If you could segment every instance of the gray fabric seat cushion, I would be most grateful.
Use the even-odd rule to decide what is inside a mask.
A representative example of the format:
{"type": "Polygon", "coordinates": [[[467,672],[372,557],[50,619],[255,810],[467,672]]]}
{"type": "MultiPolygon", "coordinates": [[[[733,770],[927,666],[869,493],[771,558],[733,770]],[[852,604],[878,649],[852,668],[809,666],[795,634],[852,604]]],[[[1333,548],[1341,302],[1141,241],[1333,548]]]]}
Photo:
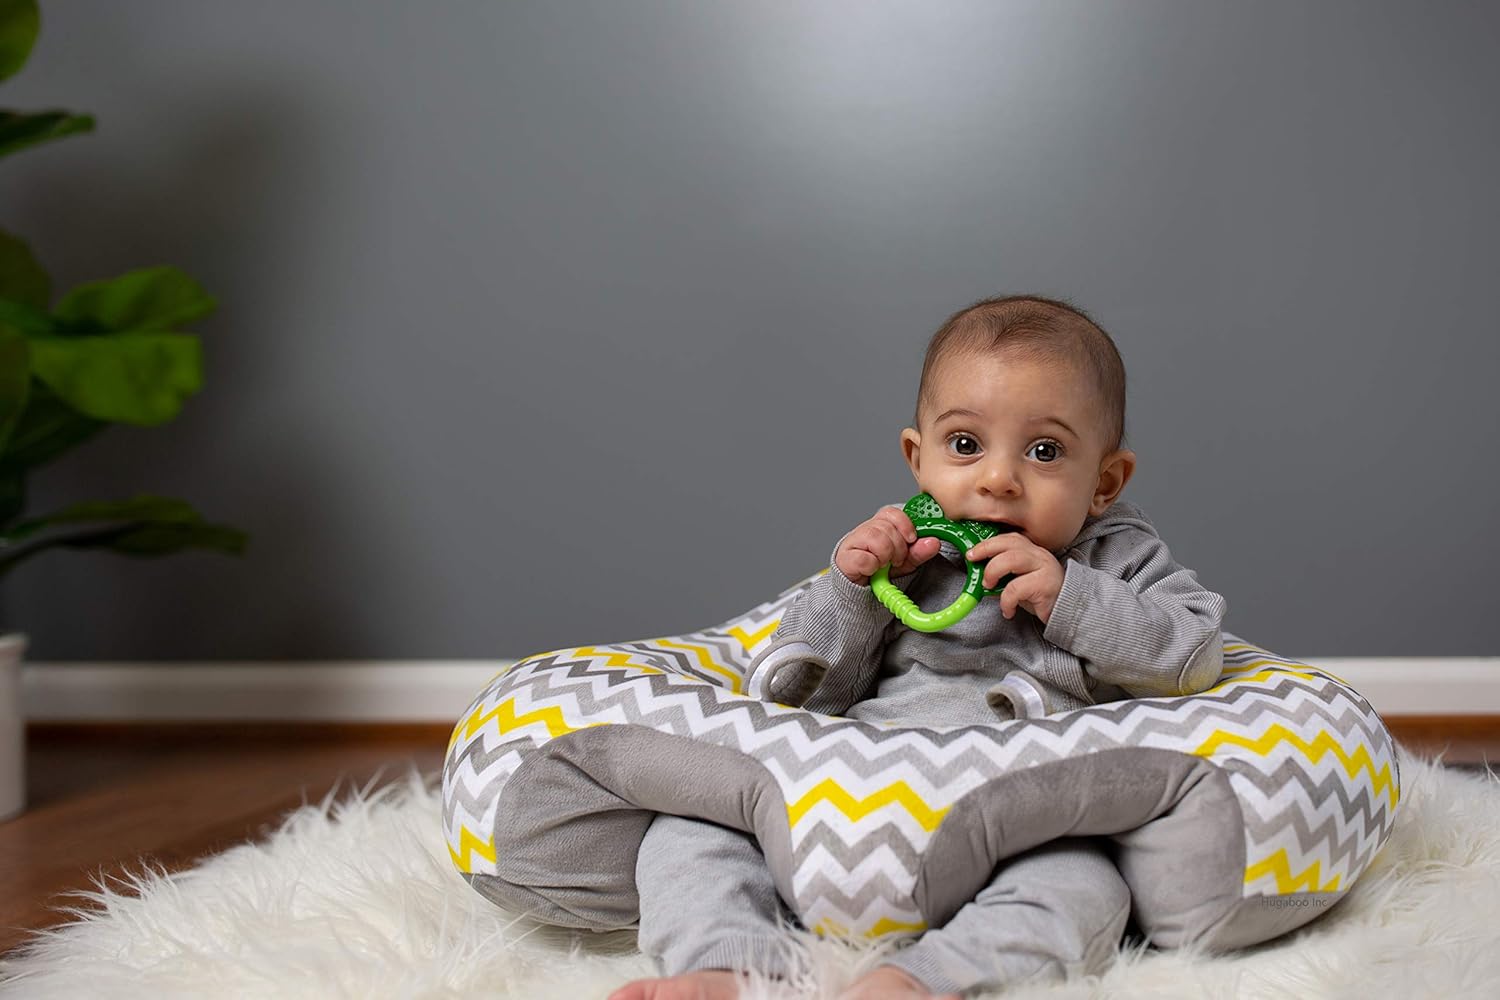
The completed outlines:
{"type": "Polygon", "coordinates": [[[456,867],[487,898],[546,922],[602,930],[631,925],[638,917],[633,871],[640,839],[657,811],[702,818],[755,834],[782,895],[809,929],[873,938],[912,935],[942,924],[982,887],[997,864],[1042,842],[1073,835],[1108,836],[1133,897],[1133,919],[1156,945],[1232,948],[1264,941],[1305,923],[1343,895],[1389,837],[1400,792],[1391,736],[1367,702],[1338,678],[1226,636],[1223,676],[1202,695],[1115,702],[1036,719],[958,728],[874,725],[760,701],[745,696],[745,670],[769,639],[782,610],[811,579],[720,627],[677,637],[561,650],[526,658],[491,681],[456,726],[443,769],[444,828],[456,867]]]}

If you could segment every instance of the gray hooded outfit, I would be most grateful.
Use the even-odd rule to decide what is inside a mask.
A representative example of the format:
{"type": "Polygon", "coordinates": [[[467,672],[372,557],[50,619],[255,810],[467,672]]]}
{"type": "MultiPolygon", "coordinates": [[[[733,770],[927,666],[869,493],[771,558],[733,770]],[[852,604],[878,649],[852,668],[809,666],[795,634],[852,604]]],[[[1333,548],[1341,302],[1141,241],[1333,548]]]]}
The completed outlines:
{"type": "MultiPolygon", "coordinates": [[[[790,642],[803,641],[830,666],[804,708],[869,722],[953,725],[1036,717],[1123,698],[1198,693],[1215,683],[1221,670],[1224,598],[1200,586],[1194,573],[1176,563],[1142,510],[1117,501],[1098,518],[1088,517],[1075,540],[1055,554],[1066,570],[1063,585],[1046,624],[1022,609],[1006,621],[998,599],[985,599],[965,619],[938,633],[922,633],[900,624],[867,587],[855,584],[834,564],[788,607],[766,653],[790,642]]],[[[990,884],[946,924],[887,958],[938,994],[1076,972],[1098,972],[1114,955],[1129,915],[1129,891],[1097,839],[1067,837],[1002,862],[990,884]]],[[[795,920],[780,900],[752,836],[697,819],[662,815],[649,827],[636,865],[641,907],[639,943],[666,975],[707,968],[738,968],[788,976],[798,965],[776,923],[795,920]]],[[[951,604],[963,588],[967,560],[945,540],[939,554],[894,582],[925,610],[951,604]]]]}

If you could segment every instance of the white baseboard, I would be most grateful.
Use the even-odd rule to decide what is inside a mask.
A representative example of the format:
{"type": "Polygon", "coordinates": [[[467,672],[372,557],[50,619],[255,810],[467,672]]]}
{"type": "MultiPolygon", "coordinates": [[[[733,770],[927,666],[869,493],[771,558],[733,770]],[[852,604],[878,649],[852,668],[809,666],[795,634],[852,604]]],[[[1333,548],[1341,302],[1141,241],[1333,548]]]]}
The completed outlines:
{"type": "Polygon", "coordinates": [[[22,669],[22,699],[27,718],[32,721],[231,721],[454,722],[488,681],[516,661],[368,661],[151,663],[27,663],[22,669]]]}
{"type": "MultiPolygon", "coordinates": [[[[331,661],[300,663],[31,663],[22,667],[23,702],[27,718],[34,721],[233,721],[447,722],[456,720],[480,689],[514,661],[331,661]]],[[[1500,657],[1473,658],[1324,658],[1307,661],[1336,675],[1355,687],[1384,715],[1500,715],[1500,657]]]]}

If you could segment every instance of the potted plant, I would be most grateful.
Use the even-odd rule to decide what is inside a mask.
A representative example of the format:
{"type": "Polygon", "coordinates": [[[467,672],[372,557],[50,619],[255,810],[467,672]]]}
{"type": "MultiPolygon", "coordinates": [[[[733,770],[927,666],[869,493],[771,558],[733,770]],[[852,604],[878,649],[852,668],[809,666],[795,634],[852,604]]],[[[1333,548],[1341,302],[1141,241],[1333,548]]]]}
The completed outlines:
{"type": "MultiPolygon", "coordinates": [[[[199,339],[181,329],[211,312],[216,302],[189,276],[171,267],[150,268],[83,285],[54,297],[50,278],[23,241],[0,228],[0,583],[24,561],[52,548],[101,549],[136,556],[157,556],[193,548],[241,554],[247,537],[235,528],[209,523],[184,501],[145,494],[122,500],[77,503],[39,516],[27,512],[28,474],[115,424],[153,426],[172,420],[203,381],[199,339]]],[[[27,640],[0,619],[0,820],[24,808],[24,725],[20,701],[20,664],[27,640]]],[[[28,113],[0,110],[0,155],[93,129],[93,117],[62,111],[28,113]]],[[[14,75],[27,60],[40,26],[36,0],[0,0],[0,81],[14,75]]]]}

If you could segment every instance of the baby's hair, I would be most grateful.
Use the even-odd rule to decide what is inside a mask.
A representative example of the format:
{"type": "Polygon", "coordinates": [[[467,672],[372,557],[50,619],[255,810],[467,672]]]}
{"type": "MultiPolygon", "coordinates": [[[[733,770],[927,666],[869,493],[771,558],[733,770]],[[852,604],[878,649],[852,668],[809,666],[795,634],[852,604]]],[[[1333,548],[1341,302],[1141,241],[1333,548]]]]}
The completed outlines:
{"type": "Polygon", "coordinates": [[[995,353],[1014,351],[1027,360],[1062,362],[1073,366],[1092,379],[1098,391],[1099,412],[1105,420],[1106,440],[1112,443],[1106,452],[1120,448],[1125,436],[1126,377],[1123,362],[1111,337],[1081,310],[1065,302],[1034,295],[1018,295],[981,300],[951,315],[929,341],[924,359],[913,426],[920,429],[921,414],[933,404],[930,379],[938,361],[950,355],[995,353]]]}

